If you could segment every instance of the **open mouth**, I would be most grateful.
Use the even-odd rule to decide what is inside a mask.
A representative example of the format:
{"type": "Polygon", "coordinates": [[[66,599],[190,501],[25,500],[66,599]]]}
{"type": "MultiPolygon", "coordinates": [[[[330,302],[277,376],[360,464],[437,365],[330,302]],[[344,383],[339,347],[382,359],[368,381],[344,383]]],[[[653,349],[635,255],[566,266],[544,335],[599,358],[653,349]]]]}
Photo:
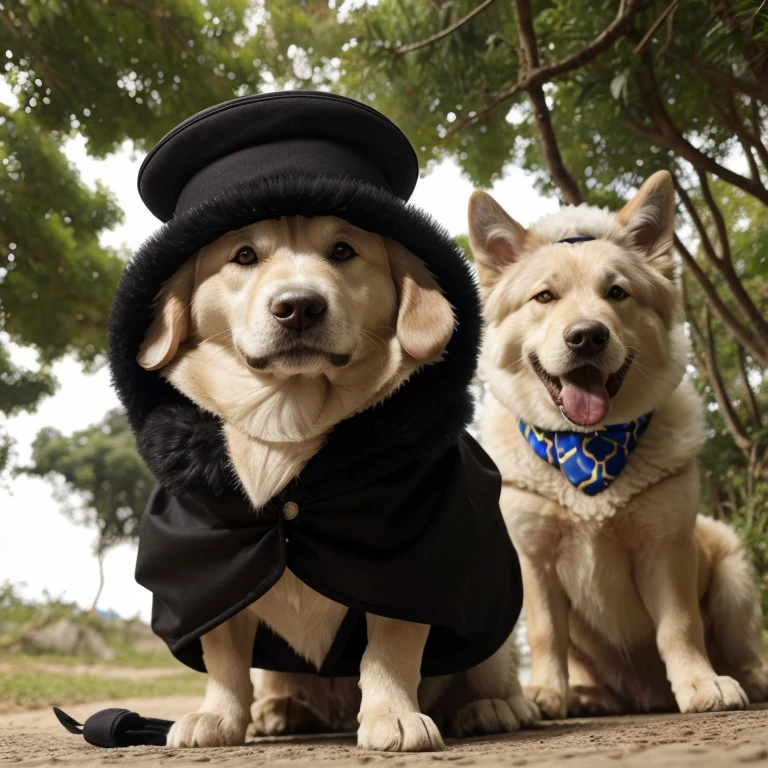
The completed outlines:
{"type": "Polygon", "coordinates": [[[544,369],[536,355],[531,355],[530,361],[533,368],[548,391],[553,402],[570,422],[578,426],[591,426],[604,422],[611,410],[610,399],[616,396],[632,363],[632,357],[627,357],[621,368],[608,376],[607,381],[603,381],[605,374],[594,366],[584,365],[558,377],[550,374],[544,369]]]}
{"type": "Polygon", "coordinates": [[[348,365],[351,360],[351,355],[335,353],[305,345],[296,345],[284,350],[260,357],[244,356],[248,365],[255,370],[265,370],[270,363],[278,361],[298,366],[311,363],[321,359],[327,359],[333,367],[339,368],[348,365]]]}

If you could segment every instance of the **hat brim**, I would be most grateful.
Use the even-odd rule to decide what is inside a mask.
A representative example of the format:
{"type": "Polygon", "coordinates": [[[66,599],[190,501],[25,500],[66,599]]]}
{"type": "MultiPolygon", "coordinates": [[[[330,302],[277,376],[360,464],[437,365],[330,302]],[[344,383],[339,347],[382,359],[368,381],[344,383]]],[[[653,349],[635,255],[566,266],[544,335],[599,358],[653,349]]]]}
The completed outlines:
{"type": "MultiPolygon", "coordinates": [[[[407,201],[418,179],[418,160],[408,140],[396,125],[371,107],[351,99],[330,93],[306,91],[292,91],[254,95],[232,100],[205,110],[187,119],[161,139],[147,156],[139,172],[138,183],[139,194],[151,212],[162,221],[167,221],[180,210],[178,205],[186,187],[199,176],[231,156],[250,150],[263,150],[262,157],[268,158],[276,145],[282,146],[276,151],[283,169],[302,168],[305,172],[321,174],[332,164],[343,169],[330,175],[355,175],[356,169],[365,171],[356,180],[364,182],[377,182],[397,197],[407,201]],[[325,142],[326,149],[308,151],[305,142],[325,142]],[[291,155],[298,155],[297,164],[291,165],[291,155]]],[[[252,181],[270,174],[262,169],[263,162],[236,163],[229,171],[228,184],[252,181]]],[[[198,193],[194,202],[202,202],[198,193]]]]}

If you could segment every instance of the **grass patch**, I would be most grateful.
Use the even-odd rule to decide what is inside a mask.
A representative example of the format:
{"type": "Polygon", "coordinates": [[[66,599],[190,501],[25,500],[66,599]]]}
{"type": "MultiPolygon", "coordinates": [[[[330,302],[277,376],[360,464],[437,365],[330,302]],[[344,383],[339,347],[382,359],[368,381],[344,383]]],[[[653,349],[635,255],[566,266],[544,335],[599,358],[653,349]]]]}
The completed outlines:
{"type": "Polygon", "coordinates": [[[178,695],[204,695],[206,676],[192,671],[178,675],[162,676],[149,680],[114,679],[88,675],[51,674],[43,672],[19,670],[0,675],[0,710],[18,707],[30,708],[86,702],[94,700],[142,697],[147,698],[178,695]]]}
{"type": "Polygon", "coordinates": [[[123,619],[94,616],[80,608],[74,603],[46,594],[40,599],[26,599],[21,595],[21,585],[5,582],[0,584],[0,662],[34,660],[61,665],[100,663],[98,659],[82,655],[57,653],[54,648],[36,647],[24,647],[24,637],[33,631],[42,629],[63,619],[79,631],[87,629],[97,634],[114,653],[114,658],[109,660],[109,664],[139,668],[171,668],[179,665],[161,641],[153,636],[149,627],[137,619],[123,619]]]}

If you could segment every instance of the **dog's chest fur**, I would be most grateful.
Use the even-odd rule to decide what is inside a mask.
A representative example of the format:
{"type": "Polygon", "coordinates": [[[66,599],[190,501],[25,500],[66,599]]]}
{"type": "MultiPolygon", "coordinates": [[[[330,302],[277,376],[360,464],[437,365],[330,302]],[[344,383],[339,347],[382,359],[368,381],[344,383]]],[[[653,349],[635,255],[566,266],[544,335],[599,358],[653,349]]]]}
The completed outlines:
{"type": "Polygon", "coordinates": [[[613,518],[604,521],[586,520],[574,521],[565,509],[530,492],[505,487],[502,496],[502,507],[509,530],[518,551],[538,567],[554,572],[567,597],[572,611],[585,618],[587,624],[613,647],[625,653],[640,639],[653,638],[653,625],[644,607],[633,576],[631,550],[637,532],[629,510],[623,511],[613,518]]]}
{"type": "Polygon", "coordinates": [[[321,595],[302,582],[287,569],[276,584],[248,609],[275,632],[286,640],[294,650],[317,668],[321,666],[334,640],[348,608],[321,595]]]}
{"type": "Polygon", "coordinates": [[[654,631],[651,619],[644,606],[634,577],[630,550],[635,526],[623,514],[603,523],[591,522],[568,526],[562,538],[555,567],[561,584],[565,590],[573,610],[583,617],[588,617],[588,624],[624,656],[640,644],[652,641],[654,631]]]}
{"type": "Polygon", "coordinates": [[[607,490],[592,498],[576,490],[561,472],[535,455],[518,430],[516,418],[494,400],[484,414],[482,427],[487,447],[500,468],[504,482],[501,506],[516,549],[537,566],[552,568],[568,598],[571,608],[592,631],[627,659],[635,649],[653,641],[654,627],[640,595],[633,567],[638,557],[653,556],[654,542],[693,530],[697,503],[697,471],[694,457],[704,437],[698,398],[684,383],[657,412],[622,474],[607,490]]]}

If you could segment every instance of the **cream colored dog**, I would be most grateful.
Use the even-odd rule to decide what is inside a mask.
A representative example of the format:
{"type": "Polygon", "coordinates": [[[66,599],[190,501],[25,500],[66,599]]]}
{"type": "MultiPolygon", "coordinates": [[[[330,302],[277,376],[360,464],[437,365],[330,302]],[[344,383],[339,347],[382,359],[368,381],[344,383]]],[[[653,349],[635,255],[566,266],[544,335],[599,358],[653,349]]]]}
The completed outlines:
{"type": "MultiPolygon", "coordinates": [[[[170,279],[159,296],[154,319],[137,359],[145,369],[162,369],[164,376],[193,402],[222,419],[233,466],[256,509],[283,489],[321,447],[329,430],[343,419],[382,400],[424,364],[439,357],[454,331],[454,312],[422,262],[393,241],[366,232],[334,217],[292,218],[261,222],[224,236],[203,249],[170,279]]],[[[443,743],[437,726],[422,710],[439,712],[456,735],[512,731],[536,718],[536,708],[525,699],[510,663],[510,642],[474,670],[448,678],[420,680],[420,665],[430,627],[368,615],[368,641],[358,687],[301,675],[254,673],[256,704],[249,672],[254,636],[262,621],[319,668],[348,609],[318,594],[288,572],[261,600],[201,638],[208,679],[206,697],[198,712],[184,716],[170,729],[169,746],[216,746],[242,743],[250,720],[259,734],[347,728],[359,721],[358,744],[367,749],[402,751],[440,749],[443,743]]]]}
{"type": "Polygon", "coordinates": [[[481,432],[485,447],[498,464],[504,479],[501,507],[522,562],[526,611],[533,666],[527,695],[550,717],[674,708],[689,712],[735,709],[768,698],[768,678],[761,645],[762,617],[756,589],[740,540],[726,525],[698,515],[699,477],[696,455],[706,436],[702,402],[684,377],[688,347],[672,279],[674,192],[669,173],[654,174],[618,214],[585,206],[567,208],[524,229],[485,193],[475,192],[469,206],[470,236],[486,308],[487,330],[482,369],[493,395],[485,409],[481,432]],[[543,430],[589,432],[651,414],[651,421],[625,468],[608,488],[591,497],[568,481],[562,472],[536,455],[520,431],[518,420],[543,430]],[[576,236],[591,236],[594,241],[569,243],[558,241],[576,236]]]}

